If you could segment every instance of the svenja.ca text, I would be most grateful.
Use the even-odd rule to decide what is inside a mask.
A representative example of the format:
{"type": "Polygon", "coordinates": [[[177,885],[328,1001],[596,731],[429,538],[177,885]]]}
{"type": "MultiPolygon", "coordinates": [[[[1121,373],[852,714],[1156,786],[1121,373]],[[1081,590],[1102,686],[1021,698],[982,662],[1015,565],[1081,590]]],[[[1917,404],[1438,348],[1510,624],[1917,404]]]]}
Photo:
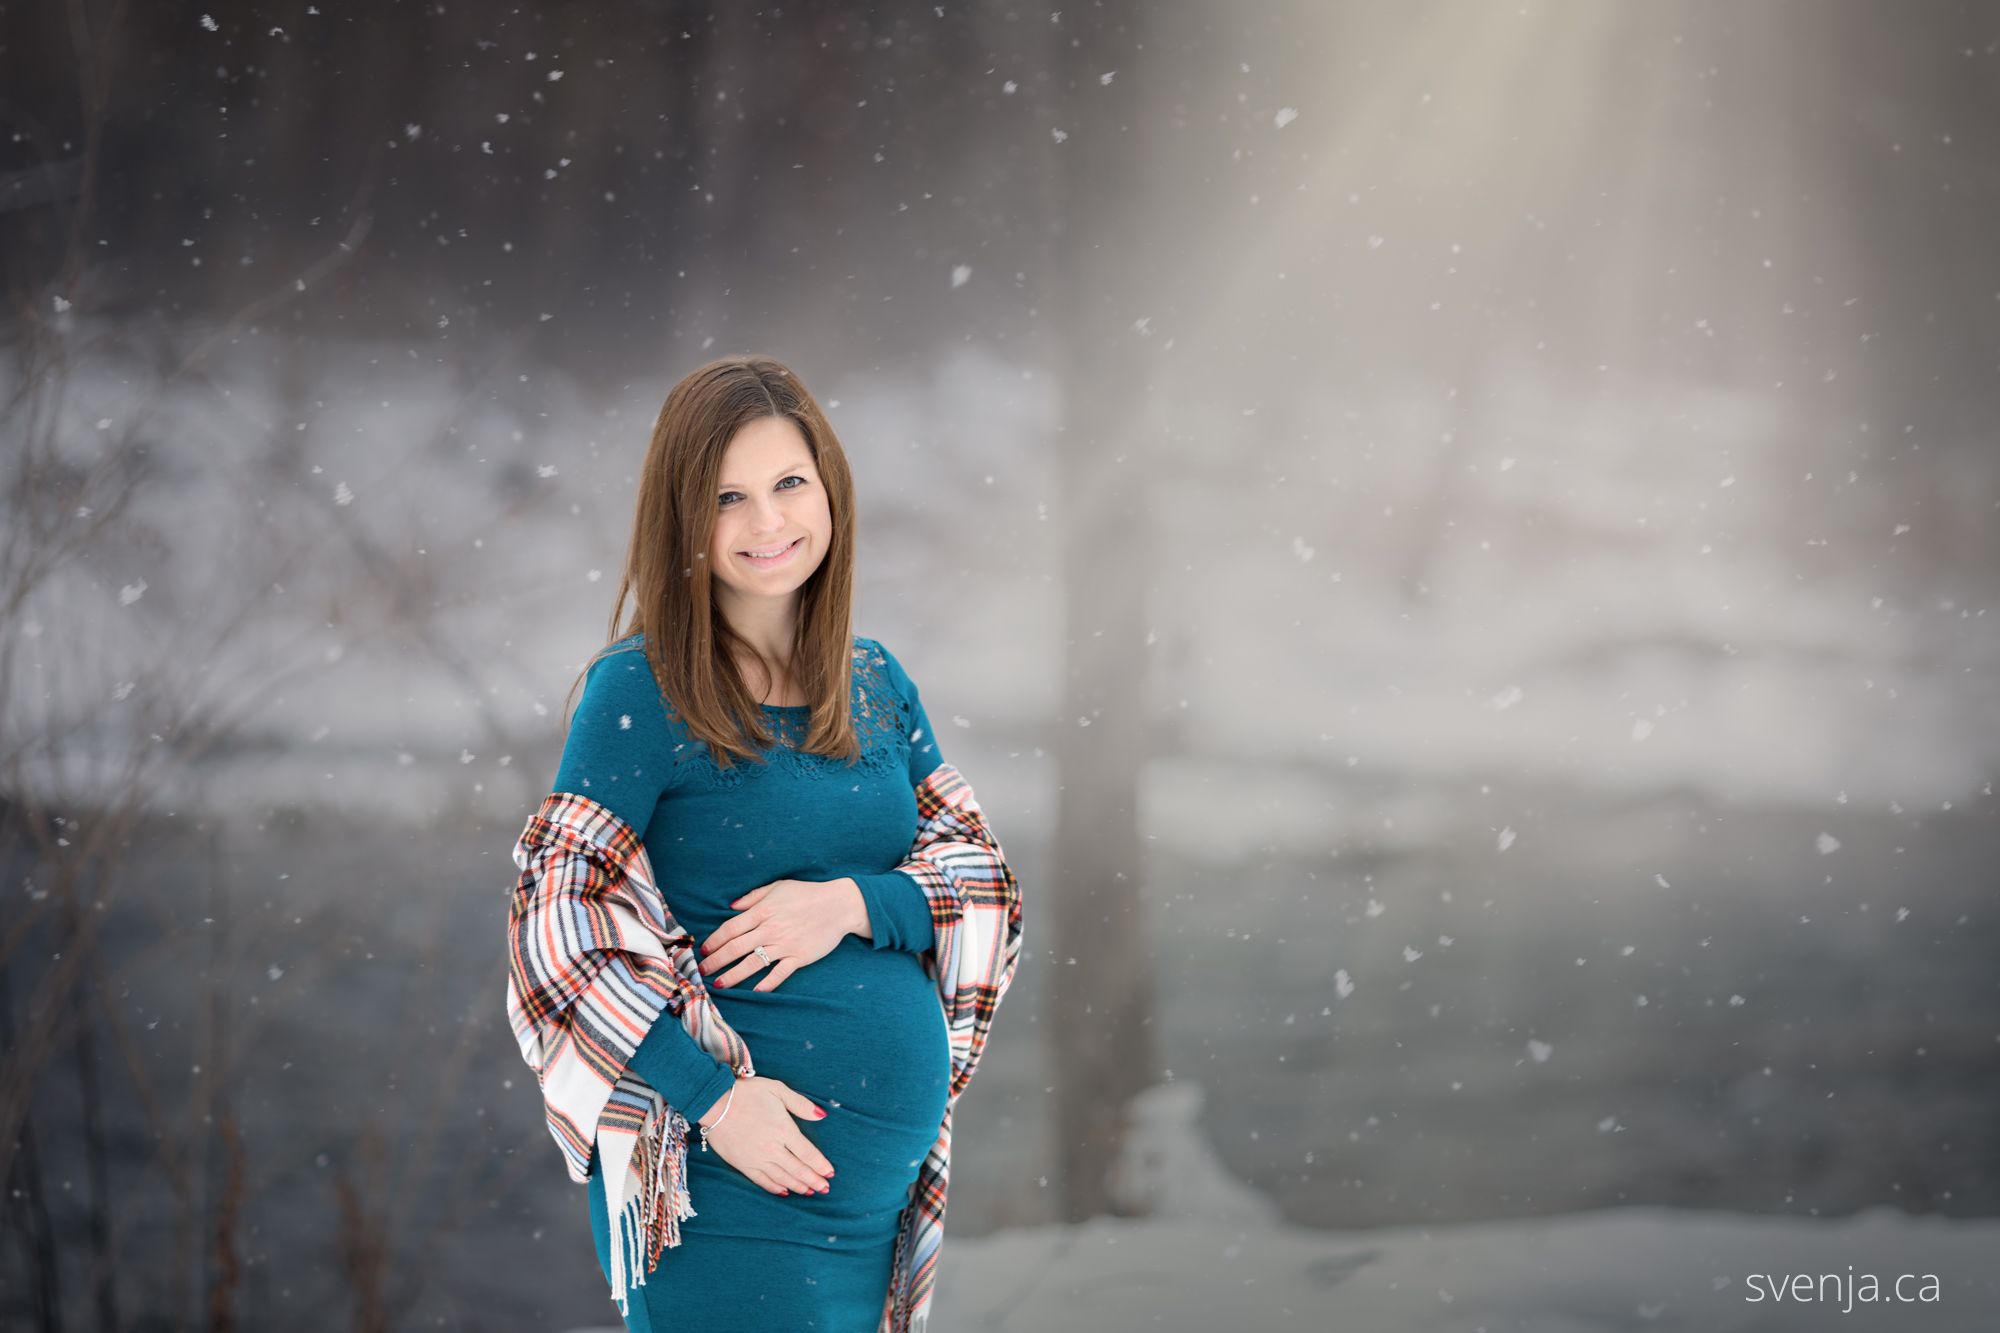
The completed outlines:
{"type": "Polygon", "coordinates": [[[1857,1302],[1865,1304],[1880,1301],[1937,1302],[1940,1298],[1940,1283],[1937,1275],[1897,1275],[1884,1287],[1875,1275],[1867,1273],[1856,1275],[1850,1266],[1848,1274],[1793,1275],[1749,1274],[1746,1279],[1749,1291],[1745,1301],[1758,1302],[1766,1300],[1806,1303],[1843,1302],[1843,1312],[1850,1312],[1857,1302]]]}

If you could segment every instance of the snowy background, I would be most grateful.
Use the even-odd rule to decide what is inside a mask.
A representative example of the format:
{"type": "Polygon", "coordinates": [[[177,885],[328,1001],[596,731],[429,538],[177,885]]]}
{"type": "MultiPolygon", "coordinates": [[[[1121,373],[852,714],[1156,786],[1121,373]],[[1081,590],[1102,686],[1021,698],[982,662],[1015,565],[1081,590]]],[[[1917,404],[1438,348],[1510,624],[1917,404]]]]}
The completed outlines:
{"type": "Polygon", "coordinates": [[[820,396],[853,464],[861,509],[859,630],[895,646],[1023,879],[1029,947],[978,1078],[961,1107],[937,1323],[948,1329],[1975,1329],[2000,1316],[2000,925],[1996,925],[2000,509],[2000,26],[1990,8],[1949,4],[1182,4],[1090,8],[480,9],[29,10],[8,19],[0,268],[6,279],[0,625],[0,1135],[9,1204],[0,1238],[0,1327],[581,1329],[612,1322],[579,1188],[565,1177],[501,1012],[511,842],[554,772],[570,684],[605,634],[650,422],[677,377],[725,351],[777,354],[820,396]],[[1794,1273],[1936,1290],[1920,1304],[1748,1299],[1794,1273]],[[1100,946],[1145,981],[1135,1021],[1097,1024],[1110,1066],[1062,1039],[1135,997],[1091,991],[1100,946]],[[1079,947],[1092,912],[1139,926],[1079,947]]]}

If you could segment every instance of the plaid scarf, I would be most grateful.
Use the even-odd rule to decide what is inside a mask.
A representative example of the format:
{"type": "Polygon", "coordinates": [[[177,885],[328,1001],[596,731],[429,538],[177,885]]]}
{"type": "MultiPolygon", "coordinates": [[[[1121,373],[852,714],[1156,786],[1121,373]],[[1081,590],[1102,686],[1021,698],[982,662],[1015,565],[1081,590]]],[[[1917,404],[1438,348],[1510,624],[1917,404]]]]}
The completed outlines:
{"type": "MultiPolygon", "coordinates": [[[[575,1181],[585,1183],[595,1134],[611,1220],[612,1298],[625,1312],[628,1282],[642,1286],[663,1248],[680,1244],[679,1221],[696,1215],[685,1186],[690,1122],[626,1065],[653,1022],[663,1016],[679,1021],[704,1048],[746,1077],[755,1072],[750,1052],[713,1003],[700,970],[697,941],[678,925],[666,906],[638,832],[608,808],[575,792],[553,792],[529,820],[512,854],[520,873],[510,905],[507,1015],[525,1061],[538,1074],[549,1128],[575,1181]]],[[[921,961],[937,986],[948,1028],[952,1069],[944,1118],[901,1215],[891,1276],[877,1333],[920,1333],[927,1325],[943,1236],[953,1108],[980,1059],[995,1013],[1016,972],[1022,937],[1020,888],[966,781],[952,765],[940,763],[916,790],[920,827],[902,865],[930,900],[935,939],[921,961]]]]}

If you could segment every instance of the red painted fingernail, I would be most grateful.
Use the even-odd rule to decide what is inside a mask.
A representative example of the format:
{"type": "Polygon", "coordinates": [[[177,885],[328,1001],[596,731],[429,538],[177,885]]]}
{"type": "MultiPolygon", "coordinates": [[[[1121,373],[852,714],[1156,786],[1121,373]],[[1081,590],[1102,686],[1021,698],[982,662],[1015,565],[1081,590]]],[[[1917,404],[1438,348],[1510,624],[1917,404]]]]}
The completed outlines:
{"type": "Polygon", "coordinates": [[[782,1195],[789,1195],[789,1190],[782,1188],[778,1192],[782,1195]]]}
{"type": "Polygon", "coordinates": [[[823,1108],[817,1108],[817,1118],[824,1119],[828,1112],[823,1108]]]}

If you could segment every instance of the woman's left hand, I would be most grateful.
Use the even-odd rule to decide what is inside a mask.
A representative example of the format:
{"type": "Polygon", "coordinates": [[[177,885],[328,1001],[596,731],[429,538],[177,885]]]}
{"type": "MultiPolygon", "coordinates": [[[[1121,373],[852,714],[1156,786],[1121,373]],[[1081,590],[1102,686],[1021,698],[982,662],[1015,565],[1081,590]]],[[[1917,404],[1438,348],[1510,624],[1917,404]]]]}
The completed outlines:
{"type": "Polygon", "coordinates": [[[769,974],[752,988],[760,992],[775,989],[793,972],[829,954],[850,931],[860,893],[851,878],[832,881],[777,880],[750,891],[729,905],[741,910],[722,924],[703,944],[700,968],[713,984],[725,987],[757,973],[766,963],[753,951],[761,944],[772,961],[769,974]]]}

